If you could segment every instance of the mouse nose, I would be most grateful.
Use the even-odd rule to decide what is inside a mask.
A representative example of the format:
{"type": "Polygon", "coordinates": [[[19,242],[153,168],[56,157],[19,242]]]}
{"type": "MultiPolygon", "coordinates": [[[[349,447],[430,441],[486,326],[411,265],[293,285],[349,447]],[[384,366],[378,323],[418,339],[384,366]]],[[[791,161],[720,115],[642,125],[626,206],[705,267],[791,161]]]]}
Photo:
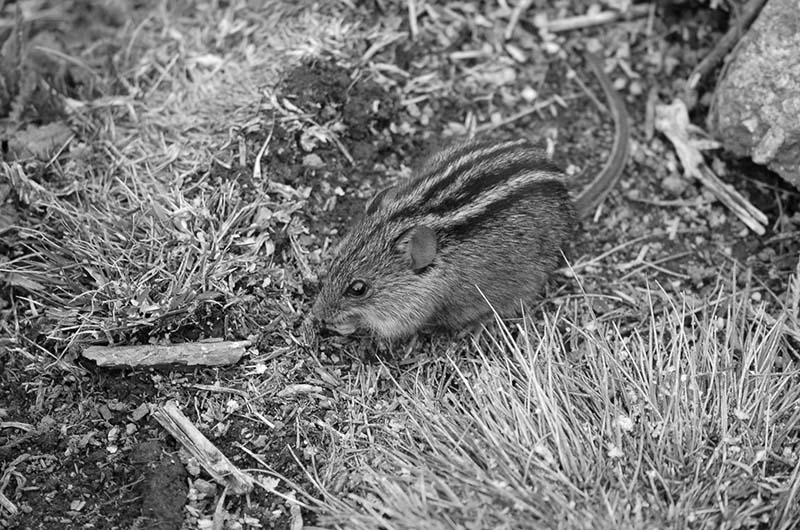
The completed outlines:
{"type": "Polygon", "coordinates": [[[323,300],[322,296],[318,295],[311,309],[310,313],[310,317],[316,321],[320,321],[324,320],[325,316],[328,312],[326,308],[327,304],[323,300]]]}
{"type": "Polygon", "coordinates": [[[329,320],[326,315],[327,311],[324,311],[324,306],[317,300],[308,314],[304,322],[305,327],[320,332],[331,329],[330,328],[329,320]]]}

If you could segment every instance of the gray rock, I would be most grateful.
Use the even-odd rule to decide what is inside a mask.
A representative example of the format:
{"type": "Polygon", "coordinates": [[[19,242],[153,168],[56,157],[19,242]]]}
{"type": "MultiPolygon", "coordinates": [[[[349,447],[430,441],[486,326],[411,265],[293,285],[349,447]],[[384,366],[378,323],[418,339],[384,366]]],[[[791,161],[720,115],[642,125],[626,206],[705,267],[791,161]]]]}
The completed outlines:
{"type": "Polygon", "coordinates": [[[757,163],[766,165],[800,189],[800,11],[797,0],[768,0],[760,14],[740,43],[728,68],[717,87],[709,118],[709,127],[726,148],[740,156],[749,156],[757,163]]]}

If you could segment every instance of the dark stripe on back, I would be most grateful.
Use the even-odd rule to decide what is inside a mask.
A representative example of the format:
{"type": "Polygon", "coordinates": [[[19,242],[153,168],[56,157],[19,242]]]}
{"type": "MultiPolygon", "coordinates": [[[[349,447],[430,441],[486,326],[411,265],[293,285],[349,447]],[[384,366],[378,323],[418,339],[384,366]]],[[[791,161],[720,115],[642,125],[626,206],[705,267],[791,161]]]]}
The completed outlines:
{"type": "MultiPolygon", "coordinates": [[[[435,173],[442,173],[448,164],[455,159],[463,158],[471,154],[476,151],[482,151],[493,148],[501,148],[497,152],[502,152],[514,147],[520,147],[525,144],[521,140],[501,142],[485,140],[456,143],[452,144],[429,156],[427,160],[431,167],[427,170],[427,174],[431,175],[435,173]],[[447,154],[448,156],[441,156],[447,154]]],[[[461,168],[456,167],[455,173],[461,172],[461,168]]]]}
{"type": "MultiPolygon", "coordinates": [[[[480,172],[464,183],[462,187],[445,198],[438,204],[428,209],[422,208],[425,213],[444,215],[448,212],[456,211],[478,199],[482,193],[501,188],[503,183],[523,174],[539,170],[540,166],[529,158],[509,160],[507,165],[495,168],[490,172],[480,172]]],[[[517,189],[525,189],[528,184],[524,184],[517,189]]]]}
{"type": "MultiPolygon", "coordinates": [[[[522,200],[534,203],[539,199],[550,202],[556,197],[568,203],[568,195],[566,186],[559,179],[533,181],[517,189],[516,193],[504,197],[492,203],[491,207],[476,213],[472,216],[462,219],[455,223],[442,227],[437,227],[437,232],[441,239],[442,246],[444,247],[453,242],[467,239],[487,226],[487,221],[494,217],[503,215],[514,205],[522,200]]],[[[531,205],[531,212],[538,210],[537,205],[531,205]]]]}
{"type": "Polygon", "coordinates": [[[420,199],[421,204],[427,202],[447,188],[462,174],[469,169],[486,161],[521,148],[521,144],[517,142],[504,144],[502,148],[490,153],[485,153],[475,159],[470,159],[469,155],[476,151],[482,151],[497,146],[497,142],[485,142],[487,143],[468,144],[458,148],[455,152],[450,153],[437,164],[433,170],[426,172],[428,178],[435,178],[437,174],[446,172],[450,163],[456,163],[448,178],[440,180],[430,187],[420,199]]]}
{"type": "MultiPolygon", "coordinates": [[[[458,187],[447,190],[448,195],[436,204],[427,207],[426,203],[432,200],[435,196],[431,193],[426,193],[419,203],[410,204],[392,214],[389,220],[398,220],[411,215],[423,215],[429,213],[443,216],[450,212],[456,211],[478,198],[483,193],[499,187],[505,182],[526,172],[539,171],[560,174],[560,169],[548,160],[537,156],[535,152],[521,151],[517,157],[505,159],[503,165],[491,167],[489,165],[494,159],[499,158],[504,154],[508,154],[507,149],[497,153],[489,159],[485,159],[481,164],[488,167],[483,170],[477,171],[458,187]]],[[[457,179],[467,170],[462,168],[460,173],[454,172],[452,178],[448,179],[446,183],[452,186],[457,179]]],[[[446,186],[436,186],[441,188],[443,192],[446,186]]]]}

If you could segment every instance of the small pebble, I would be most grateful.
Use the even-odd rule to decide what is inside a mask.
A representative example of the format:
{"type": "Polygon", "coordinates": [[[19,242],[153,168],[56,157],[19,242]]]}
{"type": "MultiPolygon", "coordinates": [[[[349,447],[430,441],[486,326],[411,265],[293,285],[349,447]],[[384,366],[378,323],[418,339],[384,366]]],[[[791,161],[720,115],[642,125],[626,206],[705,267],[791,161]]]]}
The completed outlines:
{"type": "Polygon", "coordinates": [[[688,184],[685,180],[676,174],[671,174],[662,180],[661,185],[662,189],[675,196],[680,196],[685,190],[688,184]]]}
{"type": "Polygon", "coordinates": [[[324,162],[319,155],[312,153],[303,157],[302,163],[304,167],[308,167],[314,169],[318,169],[324,166],[324,162]]]}
{"type": "Polygon", "coordinates": [[[528,85],[524,87],[521,93],[522,98],[528,103],[531,103],[537,99],[538,95],[537,91],[532,87],[528,85]]]}

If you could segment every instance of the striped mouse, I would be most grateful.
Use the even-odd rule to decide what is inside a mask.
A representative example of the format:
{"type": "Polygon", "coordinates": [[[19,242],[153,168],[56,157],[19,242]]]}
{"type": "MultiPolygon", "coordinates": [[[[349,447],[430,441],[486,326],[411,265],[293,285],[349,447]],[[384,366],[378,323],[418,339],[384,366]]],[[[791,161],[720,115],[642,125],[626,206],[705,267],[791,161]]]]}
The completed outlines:
{"type": "Polygon", "coordinates": [[[564,173],[525,139],[502,142],[470,141],[444,148],[426,161],[417,175],[374,196],[367,205],[364,217],[352,227],[339,246],[311,312],[312,323],[345,335],[362,329],[380,338],[389,340],[407,337],[421,331],[458,331],[493,317],[493,309],[502,316],[517,313],[521,302],[539,297],[548,277],[561,263],[562,250],[572,238],[579,217],[588,216],[616,183],[627,161],[630,129],[625,105],[606,76],[599,58],[586,53],[586,61],[600,83],[613,118],[615,130],[611,154],[600,172],[573,202],[569,196],[564,173]]]}

